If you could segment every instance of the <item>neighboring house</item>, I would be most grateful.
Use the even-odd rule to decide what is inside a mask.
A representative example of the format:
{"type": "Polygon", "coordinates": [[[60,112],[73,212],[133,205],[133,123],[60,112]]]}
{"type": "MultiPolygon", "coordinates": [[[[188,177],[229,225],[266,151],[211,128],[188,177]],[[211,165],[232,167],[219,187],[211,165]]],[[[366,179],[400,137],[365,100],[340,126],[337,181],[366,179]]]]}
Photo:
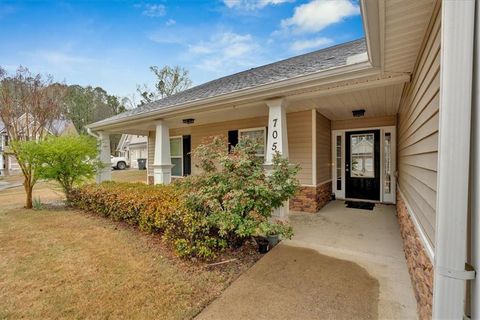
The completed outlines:
{"type": "MultiPolygon", "coordinates": [[[[399,223],[404,239],[405,253],[422,316],[432,314],[436,318],[462,318],[465,310],[475,318],[480,318],[480,297],[478,280],[471,281],[471,292],[466,296],[466,281],[474,276],[473,272],[465,271],[465,262],[479,268],[479,161],[478,113],[479,105],[478,74],[471,63],[480,61],[480,53],[474,50],[474,40],[480,39],[479,22],[473,1],[451,1],[409,0],[401,1],[363,0],[361,4],[366,38],[353,41],[220,78],[90,125],[102,141],[102,161],[109,162],[109,133],[122,133],[148,136],[148,183],[169,183],[172,178],[196,173],[195,160],[189,153],[207,136],[222,135],[233,145],[243,136],[255,136],[263,140],[265,146],[260,154],[268,167],[276,150],[301,167],[299,178],[302,185],[300,192],[289,204],[290,210],[316,212],[330,200],[332,193],[338,199],[352,199],[396,205],[399,223]]],[[[110,179],[110,172],[106,170],[99,173],[100,180],[110,179]]],[[[289,212],[286,207],[275,214],[284,216],[289,212]]]]}
{"type": "Polygon", "coordinates": [[[137,160],[141,158],[147,159],[148,152],[147,149],[147,136],[123,134],[120,139],[117,149],[118,156],[125,157],[129,162],[131,168],[138,168],[138,164],[137,160]]]}
{"type": "MultiPolygon", "coordinates": [[[[12,172],[19,171],[20,169],[19,165],[14,155],[10,154],[6,154],[6,149],[8,149],[10,138],[8,137],[7,130],[4,124],[0,120],[0,176],[5,175],[5,172],[12,172]]],[[[60,120],[55,120],[44,130],[46,134],[59,135],[78,134],[76,129],[73,123],[69,120],[58,119],[60,120]]],[[[25,117],[23,116],[19,117],[18,122],[21,123],[25,117]]],[[[29,122],[28,126],[33,126],[33,124],[29,122]]]]}

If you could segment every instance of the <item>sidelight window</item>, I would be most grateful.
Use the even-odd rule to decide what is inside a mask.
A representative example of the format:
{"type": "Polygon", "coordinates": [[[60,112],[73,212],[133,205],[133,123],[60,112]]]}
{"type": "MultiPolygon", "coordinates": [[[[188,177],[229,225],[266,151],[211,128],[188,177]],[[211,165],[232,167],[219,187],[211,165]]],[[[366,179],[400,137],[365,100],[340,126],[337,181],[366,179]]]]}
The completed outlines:
{"type": "Polygon", "coordinates": [[[384,160],[385,166],[384,164],[385,169],[384,178],[384,193],[389,194],[391,193],[392,173],[391,152],[391,135],[390,131],[385,133],[384,142],[384,160]]]}
{"type": "Polygon", "coordinates": [[[342,136],[337,134],[336,139],[336,189],[341,191],[342,187],[342,136]]]}

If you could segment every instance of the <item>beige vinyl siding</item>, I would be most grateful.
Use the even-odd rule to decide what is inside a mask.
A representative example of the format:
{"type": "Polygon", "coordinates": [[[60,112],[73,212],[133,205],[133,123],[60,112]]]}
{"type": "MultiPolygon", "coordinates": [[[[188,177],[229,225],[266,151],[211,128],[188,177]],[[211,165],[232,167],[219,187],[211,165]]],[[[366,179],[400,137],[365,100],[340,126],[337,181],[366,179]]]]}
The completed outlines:
{"type": "Polygon", "coordinates": [[[155,131],[150,131],[147,140],[147,175],[149,176],[153,176],[153,165],[154,161],[155,143],[155,131]]]}
{"type": "Polygon", "coordinates": [[[290,162],[300,165],[301,169],[298,175],[301,184],[306,185],[313,185],[312,172],[312,114],[311,110],[301,112],[289,113],[287,115],[287,128],[288,138],[289,156],[290,162]]]}
{"type": "Polygon", "coordinates": [[[383,117],[368,117],[355,119],[341,120],[334,120],[331,124],[332,130],[342,130],[364,128],[376,127],[391,126],[395,126],[396,122],[396,116],[385,116],[383,117]]]}
{"type": "Polygon", "coordinates": [[[399,173],[398,184],[410,207],[417,218],[431,245],[434,246],[436,201],[438,144],[440,69],[440,24],[439,9],[438,7],[427,31],[428,37],[425,41],[410,83],[405,87],[398,115],[398,125],[397,129],[398,143],[398,167],[399,173]]]}
{"type": "Polygon", "coordinates": [[[316,183],[320,184],[332,179],[331,178],[332,170],[331,166],[332,162],[331,151],[331,121],[322,115],[316,112],[316,162],[317,166],[316,171],[316,183]]]}
{"type": "MultiPolygon", "coordinates": [[[[302,111],[304,112],[287,113],[287,129],[289,140],[289,153],[291,162],[301,165],[301,171],[299,174],[299,179],[302,184],[312,185],[312,167],[311,160],[312,150],[311,123],[311,111],[302,111]]],[[[205,125],[194,126],[170,129],[170,136],[191,135],[192,150],[204,141],[210,137],[217,136],[223,136],[227,142],[228,136],[228,131],[235,130],[262,127],[266,127],[268,123],[268,117],[253,118],[213,123],[205,125]]],[[[149,135],[148,142],[148,160],[149,166],[148,171],[148,175],[153,175],[153,168],[152,170],[154,152],[155,136],[155,132],[151,131],[149,135]]],[[[192,174],[197,174],[198,170],[196,167],[196,159],[192,157],[192,174]]]]}

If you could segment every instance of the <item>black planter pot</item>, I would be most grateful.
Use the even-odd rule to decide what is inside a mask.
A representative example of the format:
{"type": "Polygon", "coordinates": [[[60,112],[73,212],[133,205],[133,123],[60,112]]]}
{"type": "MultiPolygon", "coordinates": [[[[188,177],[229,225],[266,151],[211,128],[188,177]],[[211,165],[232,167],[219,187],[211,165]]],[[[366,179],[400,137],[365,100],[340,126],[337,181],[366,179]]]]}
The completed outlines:
{"type": "Polygon", "coordinates": [[[264,254],[268,252],[270,248],[268,240],[264,238],[257,238],[256,240],[258,247],[258,252],[264,254]]]}

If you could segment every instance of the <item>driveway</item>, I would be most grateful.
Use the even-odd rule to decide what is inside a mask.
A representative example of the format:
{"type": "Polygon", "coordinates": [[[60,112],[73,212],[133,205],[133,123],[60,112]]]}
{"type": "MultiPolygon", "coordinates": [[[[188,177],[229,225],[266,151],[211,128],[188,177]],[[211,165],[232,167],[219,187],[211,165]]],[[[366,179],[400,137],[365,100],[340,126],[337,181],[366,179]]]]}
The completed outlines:
{"type": "Polygon", "coordinates": [[[284,241],[238,279],[216,300],[199,315],[197,319],[382,319],[417,319],[416,304],[403,252],[401,237],[396,219],[394,206],[377,205],[373,211],[345,208],[342,201],[333,201],[316,214],[291,213],[290,220],[296,233],[292,240],[284,241]]]}

